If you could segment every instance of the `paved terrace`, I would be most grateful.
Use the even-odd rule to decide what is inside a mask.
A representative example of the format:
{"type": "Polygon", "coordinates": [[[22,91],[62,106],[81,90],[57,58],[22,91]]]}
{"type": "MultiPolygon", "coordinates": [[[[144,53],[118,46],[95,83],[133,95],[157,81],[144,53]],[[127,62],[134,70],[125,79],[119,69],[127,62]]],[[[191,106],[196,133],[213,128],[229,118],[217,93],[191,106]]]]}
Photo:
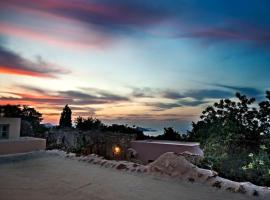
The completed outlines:
{"type": "Polygon", "coordinates": [[[130,173],[107,168],[103,168],[100,166],[74,160],[46,153],[39,152],[20,156],[6,157],[0,157],[0,199],[7,200],[67,200],[87,199],[96,200],[188,200],[241,200],[248,199],[246,195],[237,194],[215,189],[207,186],[180,181],[157,178],[150,176],[145,176],[135,173],[130,173]]]}

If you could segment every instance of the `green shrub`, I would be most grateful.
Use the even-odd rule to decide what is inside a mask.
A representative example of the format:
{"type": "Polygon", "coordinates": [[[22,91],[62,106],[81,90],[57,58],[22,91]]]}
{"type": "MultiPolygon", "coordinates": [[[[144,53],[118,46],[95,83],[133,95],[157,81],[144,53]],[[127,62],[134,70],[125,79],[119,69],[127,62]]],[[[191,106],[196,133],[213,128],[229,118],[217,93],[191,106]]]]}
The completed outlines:
{"type": "Polygon", "coordinates": [[[263,101],[256,105],[254,98],[248,98],[245,96],[238,93],[236,95],[239,101],[232,101],[228,99],[223,100],[205,109],[202,114],[201,120],[196,123],[193,123],[193,128],[188,134],[188,140],[199,141],[204,151],[205,157],[202,165],[206,165],[211,167],[223,177],[238,181],[249,181],[259,185],[263,185],[270,186],[270,136],[270,92],[267,92],[267,100],[263,101]]]}

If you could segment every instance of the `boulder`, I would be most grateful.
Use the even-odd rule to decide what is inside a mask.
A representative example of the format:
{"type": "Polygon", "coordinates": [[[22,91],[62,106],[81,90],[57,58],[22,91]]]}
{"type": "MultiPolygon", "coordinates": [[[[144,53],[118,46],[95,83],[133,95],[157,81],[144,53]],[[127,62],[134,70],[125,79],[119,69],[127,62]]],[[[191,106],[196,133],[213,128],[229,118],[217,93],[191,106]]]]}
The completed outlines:
{"type": "Polygon", "coordinates": [[[207,185],[214,187],[218,189],[222,189],[227,191],[245,194],[251,196],[257,196],[261,199],[270,199],[270,189],[265,187],[257,186],[251,183],[247,182],[237,182],[222,178],[218,176],[217,172],[200,168],[193,164],[189,161],[190,157],[188,154],[178,154],[171,152],[169,152],[162,155],[154,162],[149,164],[149,170],[151,174],[156,175],[164,175],[189,181],[190,182],[200,182],[207,185]]]}

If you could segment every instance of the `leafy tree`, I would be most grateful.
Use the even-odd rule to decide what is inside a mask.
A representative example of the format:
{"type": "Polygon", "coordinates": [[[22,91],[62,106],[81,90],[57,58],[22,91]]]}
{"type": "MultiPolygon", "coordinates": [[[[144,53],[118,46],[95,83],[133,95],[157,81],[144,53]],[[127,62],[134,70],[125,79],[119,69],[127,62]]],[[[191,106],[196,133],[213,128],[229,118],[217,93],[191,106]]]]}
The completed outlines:
{"type": "Polygon", "coordinates": [[[30,123],[33,128],[33,129],[35,132],[38,128],[39,130],[40,122],[43,120],[42,115],[42,114],[33,108],[25,105],[21,106],[19,105],[0,105],[0,116],[7,117],[13,117],[20,118],[30,123]]]}
{"type": "Polygon", "coordinates": [[[22,120],[26,120],[26,121],[30,122],[33,127],[34,130],[38,129],[40,125],[40,122],[43,120],[42,115],[42,114],[35,110],[35,109],[28,106],[24,105],[21,111],[21,116],[22,120]]]}
{"type": "Polygon", "coordinates": [[[77,129],[84,131],[88,130],[97,129],[104,127],[104,124],[98,119],[94,119],[96,118],[89,117],[85,119],[79,116],[79,117],[75,119],[75,125],[77,129]]]}
{"type": "Polygon", "coordinates": [[[166,140],[177,141],[183,140],[183,139],[180,134],[171,127],[167,127],[169,128],[164,128],[164,134],[156,136],[157,137],[152,137],[152,139],[162,140],[166,140]]]}
{"type": "Polygon", "coordinates": [[[245,181],[248,180],[258,184],[263,184],[270,185],[270,164],[269,160],[270,152],[269,150],[270,146],[270,92],[266,91],[266,96],[267,100],[255,105],[255,98],[249,98],[239,93],[236,94],[238,101],[233,101],[229,99],[223,99],[213,105],[206,108],[202,113],[201,120],[192,124],[193,128],[187,135],[188,140],[199,141],[204,150],[205,158],[212,163],[214,170],[218,171],[223,176],[237,180],[245,181]],[[253,155],[252,160],[249,155],[253,155]],[[258,179],[258,175],[263,178],[258,179]]]}
{"type": "Polygon", "coordinates": [[[68,105],[64,105],[66,106],[64,107],[62,112],[61,115],[59,123],[59,126],[62,128],[72,127],[72,122],[71,115],[72,117],[72,112],[68,105]]]}
{"type": "Polygon", "coordinates": [[[7,117],[16,117],[20,118],[22,115],[22,110],[20,105],[12,105],[6,104],[8,105],[0,105],[0,116],[7,117]]]}
{"type": "Polygon", "coordinates": [[[78,129],[82,130],[83,128],[83,121],[84,119],[83,118],[79,116],[79,118],[78,116],[75,120],[75,127],[78,129]]]}
{"type": "Polygon", "coordinates": [[[129,134],[136,134],[136,139],[140,140],[149,138],[149,136],[144,135],[142,130],[140,128],[133,126],[135,127],[131,127],[127,125],[122,125],[114,124],[107,126],[98,119],[90,117],[86,118],[80,117],[80,116],[75,119],[75,123],[76,129],[83,130],[81,131],[94,130],[99,129],[103,131],[118,132],[129,134]]]}

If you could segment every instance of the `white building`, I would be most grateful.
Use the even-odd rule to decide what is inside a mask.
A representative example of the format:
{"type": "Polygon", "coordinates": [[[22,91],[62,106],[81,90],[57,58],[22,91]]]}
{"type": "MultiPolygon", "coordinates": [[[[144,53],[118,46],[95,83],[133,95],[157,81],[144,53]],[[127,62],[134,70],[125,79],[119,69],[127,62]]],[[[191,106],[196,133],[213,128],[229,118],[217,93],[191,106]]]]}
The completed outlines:
{"type": "Polygon", "coordinates": [[[20,135],[21,118],[0,118],[0,139],[10,139],[8,140],[15,139],[19,139],[20,135]]]}
{"type": "Polygon", "coordinates": [[[0,117],[0,155],[7,154],[12,154],[29,152],[39,150],[45,150],[46,148],[46,141],[45,139],[29,137],[20,137],[21,119],[19,118],[10,118],[0,117]]]}

